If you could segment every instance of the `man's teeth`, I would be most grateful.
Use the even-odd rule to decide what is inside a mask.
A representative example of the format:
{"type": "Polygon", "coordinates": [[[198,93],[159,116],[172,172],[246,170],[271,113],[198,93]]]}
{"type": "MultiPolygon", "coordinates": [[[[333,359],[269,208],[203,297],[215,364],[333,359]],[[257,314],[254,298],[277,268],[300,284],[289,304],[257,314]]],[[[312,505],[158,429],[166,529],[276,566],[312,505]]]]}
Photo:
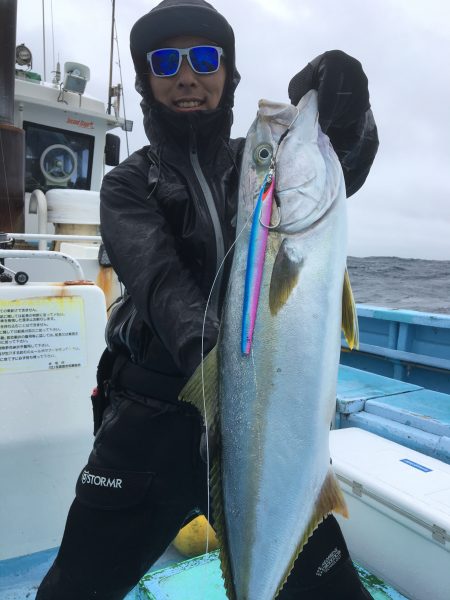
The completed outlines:
{"type": "Polygon", "coordinates": [[[176,102],[176,105],[181,108],[192,108],[200,106],[202,103],[202,101],[196,100],[193,100],[189,101],[180,101],[176,102]]]}

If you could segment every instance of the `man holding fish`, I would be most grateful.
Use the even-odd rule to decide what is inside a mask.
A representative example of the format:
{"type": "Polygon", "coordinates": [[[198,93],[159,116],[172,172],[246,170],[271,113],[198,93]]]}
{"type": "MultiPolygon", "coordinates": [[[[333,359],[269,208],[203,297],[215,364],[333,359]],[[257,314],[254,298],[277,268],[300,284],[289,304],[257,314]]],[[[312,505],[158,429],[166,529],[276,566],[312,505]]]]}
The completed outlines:
{"type": "Polygon", "coordinates": [[[37,600],[118,600],[124,597],[165,550],[183,524],[198,510],[211,517],[221,541],[221,561],[228,598],[239,600],[361,600],[370,596],[359,581],[337,522],[330,513],[347,511],[330,466],[327,434],[332,416],[336,382],[342,307],[345,333],[352,343],[357,339],[350,287],[345,269],[346,237],[345,198],[358,190],[367,176],[379,144],[370,106],[367,80],[359,62],[340,51],[325,52],[310,63],[289,82],[290,105],[263,101],[247,139],[230,140],[234,93],[240,77],[235,65],[234,34],[226,19],[204,0],[165,0],[136,22],[131,32],[131,48],[149,145],[137,151],[105,177],[101,194],[102,236],[111,262],[128,293],[110,317],[107,329],[108,350],[99,364],[99,392],[94,399],[97,435],[87,464],[80,475],[59,554],[38,591],[37,600]],[[121,485],[103,486],[101,482],[114,480],[121,485]]]}

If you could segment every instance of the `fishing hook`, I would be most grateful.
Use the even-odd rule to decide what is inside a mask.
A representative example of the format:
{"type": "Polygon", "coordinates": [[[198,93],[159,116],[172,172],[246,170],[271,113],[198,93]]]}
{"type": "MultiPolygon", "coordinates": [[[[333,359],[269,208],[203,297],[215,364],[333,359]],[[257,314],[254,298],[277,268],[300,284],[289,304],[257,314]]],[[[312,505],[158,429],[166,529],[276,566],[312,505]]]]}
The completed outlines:
{"type": "Polygon", "coordinates": [[[263,223],[260,216],[259,221],[259,222],[261,226],[270,231],[275,229],[279,227],[281,223],[281,211],[279,203],[280,202],[276,200],[277,209],[278,215],[278,220],[276,224],[272,225],[263,223]]]}
{"type": "MultiPolygon", "coordinates": [[[[269,171],[265,179],[263,190],[263,194],[267,193],[273,183],[274,176],[275,170],[275,162],[273,157],[269,170],[269,171]]],[[[278,211],[278,221],[275,225],[267,224],[263,223],[261,219],[261,214],[259,217],[259,222],[261,226],[268,230],[272,230],[277,228],[281,223],[281,209],[279,200],[276,194],[274,194],[275,201],[278,211]]]]}

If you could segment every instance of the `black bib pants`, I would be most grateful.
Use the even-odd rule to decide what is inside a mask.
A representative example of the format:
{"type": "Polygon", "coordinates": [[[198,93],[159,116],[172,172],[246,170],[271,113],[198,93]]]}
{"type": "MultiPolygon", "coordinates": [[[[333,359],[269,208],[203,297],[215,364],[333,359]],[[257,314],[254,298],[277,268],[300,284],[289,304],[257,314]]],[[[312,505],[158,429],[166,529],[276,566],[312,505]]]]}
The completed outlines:
{"type": "MultiPolygon", "coordinates": [[[[139,396],[127,390],[112,389],[111,403],[105,412],[103,423],[96,437],[92,453],[77,482],[76,497],[70,509],[61,546],[55,562],[39,587],[36,600],[121,600],[165,551],[190,513],[197,508],[207,514],[207,488],[206,467],[199,454],[202,425],[198,412],[188,405],[180,407],[139,396]]],[[[285,586],[278,596],[278,600],[357,600],[371,598],[361,584],[349,557],[347,548],[336,520],[331,515],[317,529],[297,560],[285,586]]]]}

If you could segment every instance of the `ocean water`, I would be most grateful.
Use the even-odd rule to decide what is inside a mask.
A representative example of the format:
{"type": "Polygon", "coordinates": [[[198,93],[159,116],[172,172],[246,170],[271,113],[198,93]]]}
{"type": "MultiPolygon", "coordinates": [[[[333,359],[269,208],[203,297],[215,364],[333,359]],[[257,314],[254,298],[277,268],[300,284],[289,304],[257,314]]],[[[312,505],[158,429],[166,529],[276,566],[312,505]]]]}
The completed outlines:
{"type": "Polygon", "coordinates": [[[425,260],[417,259],[406,259],[394,257],[348,257],[348,268],[355,298],[358,303],[382,306],[390,308],[400,308],[426,312],[450,314],[450,261],[425,260]]]}

